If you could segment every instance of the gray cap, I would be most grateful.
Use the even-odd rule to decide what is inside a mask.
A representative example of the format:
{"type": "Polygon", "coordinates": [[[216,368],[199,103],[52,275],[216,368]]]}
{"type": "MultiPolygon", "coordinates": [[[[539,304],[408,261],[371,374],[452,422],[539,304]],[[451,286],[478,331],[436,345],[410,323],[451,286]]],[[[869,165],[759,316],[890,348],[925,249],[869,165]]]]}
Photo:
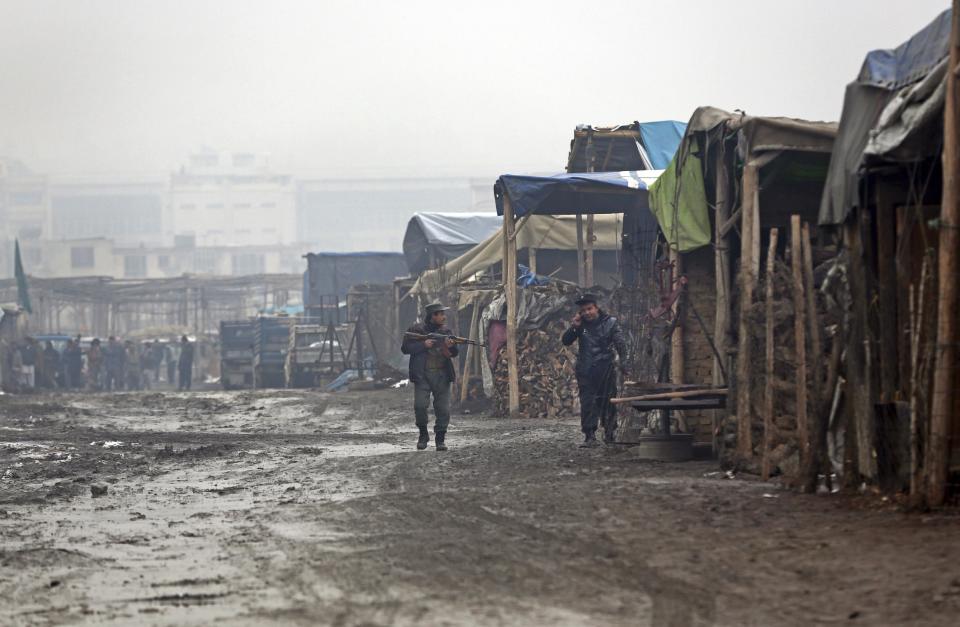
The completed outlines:
{"type": "Polygon", "coordinates": [[[429,304],[425,308],[425,313],[429,316],[437,312],[449,310],[449,307],[444,306],[441,302],[434,302],[429,304]]]}

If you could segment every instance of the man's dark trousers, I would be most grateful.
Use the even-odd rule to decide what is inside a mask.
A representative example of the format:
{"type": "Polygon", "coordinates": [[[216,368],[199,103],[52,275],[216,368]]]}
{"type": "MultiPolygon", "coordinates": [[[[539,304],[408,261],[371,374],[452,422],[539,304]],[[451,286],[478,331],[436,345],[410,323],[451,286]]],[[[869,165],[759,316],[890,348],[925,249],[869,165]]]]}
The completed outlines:
{"type": "Polygon", "coordinates": [[[186,365],[179,367],[179,379],[178,390],[190,390],[192,381],[192,364],[188,366],[186,365]]]}
{"type": "Polygon", "coordinates": [[[442,370],[431,370],[427,369],[422,379],[415,382],[414,387],[414,405],[416,426],[426,428],[429,422],[428,411],[431,394],[433,397],[433,404],[436,420],[434,428],[434,432],[446,432],[450,416],[449,406],[451,385],[447,373],[442,370]]]}
{"type": "Polygon", "coordinates": [[[609,400],[616,394],[616,377],[612,371],[599,376],[588,376],[578,375],[577,379],[581,409],[581,429],[584,434],[596,433],[598,426],[602,426],[606,432],[612,433],[617,427],[615,407],[609,400]]]}

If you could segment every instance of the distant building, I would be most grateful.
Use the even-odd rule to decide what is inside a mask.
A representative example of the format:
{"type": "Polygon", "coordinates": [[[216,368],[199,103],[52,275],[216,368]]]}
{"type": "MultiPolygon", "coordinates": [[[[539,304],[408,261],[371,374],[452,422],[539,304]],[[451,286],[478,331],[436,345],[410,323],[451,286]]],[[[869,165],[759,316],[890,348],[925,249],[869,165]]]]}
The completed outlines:
{"type": "Polygon", "coordinates": [[[170,235],[192,237],[197,247],[233,245],[239,246],[291,244],[298,240],[294,187],[291,176],[272,172],[265,157],[248,153],[221,153],[206,151],[191,155],[186,165],[172,175],[170,185],[170,235]]]}
{"type": "Polygon", "coordinates": [[[44,238],[53,240],[99,238],[107,238],[122,246],[159,245],[163,243],[167,186],[165,180],[158,178],[116,178],[104,179],[58,178],[50,180],[49,193],[49,234],[44,238]]]}
{"type": "Polygon", "coordinates": [[[106,276],[126,279],[169,278],[189,274],[225,276],[244,276],[260,274],[301,274],[306,266],[303,256],[307,251],[307,247],[299,245],[196,247],[189,246],[159,247],[122,247],[105,238],[91,238],[74,240],[42,241],[43,263],[29,269],[30,274],[40,277],[106,276]]]}
{"type": "Polygon", "coordinates": [[[47,184],[46,177],[34,173],[24,164],[18,160],[0,157],[0,255],[0,276],[8,276],[12,274],[13,241],[19,239],[24,263],[28,268],[41,262],[40,240],[48,235],[47,212],[47,184]]]}
{"type": "Polygon", "coordinates": [[[459,212],[470,211],[473,200],[471,181],[467,178],[408,178],[404,179],[320,179],[299,181],[297,187],[297,209],[301,241],[308,242],[317,250],[336,252],[350,252],[376,250],[400,252],[407,223],[415,212],[459,212]]]}

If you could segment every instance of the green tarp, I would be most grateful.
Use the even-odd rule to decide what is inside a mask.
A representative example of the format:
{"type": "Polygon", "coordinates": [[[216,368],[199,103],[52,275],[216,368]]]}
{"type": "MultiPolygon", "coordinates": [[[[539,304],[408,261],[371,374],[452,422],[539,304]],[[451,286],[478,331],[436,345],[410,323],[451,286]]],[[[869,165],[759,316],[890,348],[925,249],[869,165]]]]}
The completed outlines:
{"type": "Polygon", "coordinates": [[[649,189],[649,205],[671,247],[683,253],[711,244],[711,227],[700,159],[695,155],[697,151],[696,141],[691,141],[685,155],[678,152],[667,168],[655,183],[649,189]],[[682,158],[682,165],[677,165],[682,158]]]}

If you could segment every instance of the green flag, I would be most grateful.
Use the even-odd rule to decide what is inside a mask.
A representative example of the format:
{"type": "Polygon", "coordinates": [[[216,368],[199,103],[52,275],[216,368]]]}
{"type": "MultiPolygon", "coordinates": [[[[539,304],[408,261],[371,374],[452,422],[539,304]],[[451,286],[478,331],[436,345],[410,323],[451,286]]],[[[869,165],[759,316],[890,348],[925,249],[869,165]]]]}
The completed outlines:
{"type": "Polygon", "coordinates": [[[33,313],[29,295],[27,277],[23,267],[19,245],[19,241],[15,239],[15,277],[17,282],[18,298],[18,303],[23,309],[29,313],[33,313]]]}

